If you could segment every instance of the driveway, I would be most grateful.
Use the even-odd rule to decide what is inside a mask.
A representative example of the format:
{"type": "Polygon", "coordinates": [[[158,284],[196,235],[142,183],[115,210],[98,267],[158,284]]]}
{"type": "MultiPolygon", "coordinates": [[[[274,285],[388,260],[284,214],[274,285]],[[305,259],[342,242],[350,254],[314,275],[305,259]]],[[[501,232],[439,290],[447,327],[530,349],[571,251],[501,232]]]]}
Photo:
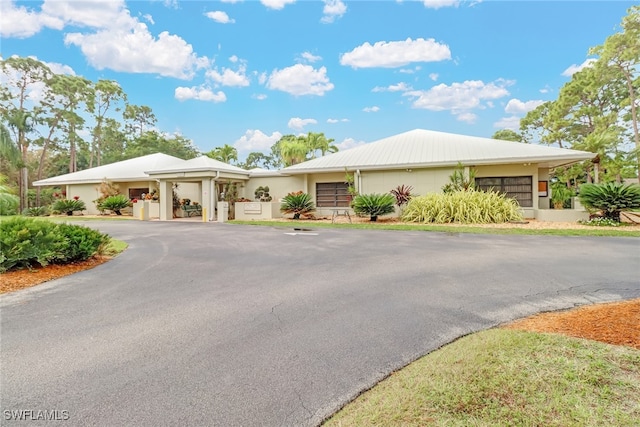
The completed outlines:
{"type": "Polygon", "coordinates": [[[139,426],[211,425],[222,426],[313,426],[372,384],[413,360],[461,336],[540,311],[570,307],[574,305],[640,297],[640,240],[635,238],[605,238],[479,235],[468,234],[327,229],[311,231],[211,223],[105,222],[85,222],[131,244],[128,250],[115,260],[79,274],[1,297],[1,424],[9,424],[7,411],[54,411],[67,411],[68,425],[139,426]]]}

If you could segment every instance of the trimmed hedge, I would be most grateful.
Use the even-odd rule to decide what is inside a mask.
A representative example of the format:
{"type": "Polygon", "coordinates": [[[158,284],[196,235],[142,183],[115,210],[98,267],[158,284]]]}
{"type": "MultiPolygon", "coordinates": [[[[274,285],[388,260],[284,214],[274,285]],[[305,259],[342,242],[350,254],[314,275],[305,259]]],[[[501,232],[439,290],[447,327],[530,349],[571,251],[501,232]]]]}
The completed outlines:
{"type": "Polygon", "coordinates": [[[97,254],[102,253],[111,240],[109,236],[87,227],[62,223],[58,223],[30,218],[19,217],[0,222],[0,273],[11,269],[30,268],[36,265],[46,266],[48,264],[63,264],[87,259],[97,254]]]}

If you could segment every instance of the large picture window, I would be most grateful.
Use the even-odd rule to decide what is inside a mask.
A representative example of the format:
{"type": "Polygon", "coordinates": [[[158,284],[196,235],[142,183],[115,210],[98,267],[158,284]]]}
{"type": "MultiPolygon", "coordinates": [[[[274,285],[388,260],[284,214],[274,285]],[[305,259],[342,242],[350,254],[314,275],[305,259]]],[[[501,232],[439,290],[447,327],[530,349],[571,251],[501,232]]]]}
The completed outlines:
{"type": "Polygon", "coordinates": [[[522,176],[520,177],[502,177],[476,178],[475,182],[477,188],[486,191],[494,191],[503,193],[507,196],[516,199],[521,207],[533,207],[532,176],[522,176]]]}
{"type": "Polygon", "coordinates": [[[349,207],[350,201],[350,196],[348,190],[348,184],[343,182],[335,182],[331,183],[316,183],[316,207],[349,207]]]}
{"type": "Polygon", "coordinates": [[[142,198],[142,194],[147,194],[149,193],[149,189],[148,187],[146,188],[130,188],[129,191],[129,198],[132,199],[140,199],[142,198]]]}

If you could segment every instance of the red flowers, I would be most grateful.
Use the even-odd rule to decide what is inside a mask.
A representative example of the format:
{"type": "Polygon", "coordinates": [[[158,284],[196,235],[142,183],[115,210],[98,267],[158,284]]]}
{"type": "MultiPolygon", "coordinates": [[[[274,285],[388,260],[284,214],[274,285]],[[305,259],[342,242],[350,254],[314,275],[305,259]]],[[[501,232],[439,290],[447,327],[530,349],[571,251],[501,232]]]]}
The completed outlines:
{"type": "Polygon", "coordinates": [[[79,200],[79,196],[74,196],[73,199],[75,200],[79,200]]]}

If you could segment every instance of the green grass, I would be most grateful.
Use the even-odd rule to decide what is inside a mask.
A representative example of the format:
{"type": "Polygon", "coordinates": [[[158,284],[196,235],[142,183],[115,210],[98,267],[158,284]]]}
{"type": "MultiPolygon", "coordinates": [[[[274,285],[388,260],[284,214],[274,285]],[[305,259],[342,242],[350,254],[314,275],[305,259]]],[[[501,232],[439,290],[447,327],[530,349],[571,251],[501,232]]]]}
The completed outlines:
{"type": "Polygon", "coordinates": [[[640,350],[550,334],[542,334],[510,330],[493,329],[464,337],[424,357],[393,374],[346,406],[326,422],[327,426],[602,426],[640,426],[640,350]]]}
{"type": "Polygon", "coordinates": [[[618,229],[604,229],[600,227],[594,227],[587,229],[549,229],[505,228],[492,228],[469,226],[452,227],[441,225],[406,224],[390,223],[355,223],[351,224],[339,223],[334,224],[312,221],[289,221],[285,222],[277,221],[238,221],[234,220],[228,222],[234,224],[257,225],[287,228],[341,228],[416,231],[458,233],[525,235],[546,235],[569,236],[596,236],[619,237],[640,237],[640,230],[625,230],[625,226],[618,229]]]}
{"type": "MultiPolygon", "coordinates": [[[[92,221],[115,220],[131,220],[135,219],[134,217],[125,215],[121,216],[112,215],[108,216],[93,217],[77,216],[55,215],[53,216],[33,217],[39,219],[43,219],[55,221],[92,221]]],[[[9,219],[17,217],[19,215],[14,215],[12,216],[0,216],[0,222],[5,221],[9,219]]]]}
{"type": "Polygon", "coordinates": [[[115,256],[123,252],[128,246],[126,242],[119,240],[111,238],[109,245],[105,248],[104,253],[105,255],[114,256],[115,256]]]}

